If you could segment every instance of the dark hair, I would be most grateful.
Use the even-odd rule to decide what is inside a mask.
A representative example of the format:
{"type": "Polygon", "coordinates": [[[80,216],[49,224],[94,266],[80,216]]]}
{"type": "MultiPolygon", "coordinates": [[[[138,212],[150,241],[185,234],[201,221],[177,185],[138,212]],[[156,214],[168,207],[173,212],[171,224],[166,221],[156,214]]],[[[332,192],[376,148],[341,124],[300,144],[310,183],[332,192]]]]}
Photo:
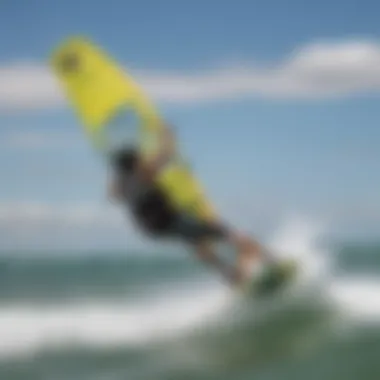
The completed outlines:
{"type": "Polygon", "coordinates": [[[118,151],[112,155],[111,161],[115,168],[120,171],[129,173],[130,172],[134,171],[136,167],[138,159],[138,152],[134,149],[124,149],[118,151]]]}

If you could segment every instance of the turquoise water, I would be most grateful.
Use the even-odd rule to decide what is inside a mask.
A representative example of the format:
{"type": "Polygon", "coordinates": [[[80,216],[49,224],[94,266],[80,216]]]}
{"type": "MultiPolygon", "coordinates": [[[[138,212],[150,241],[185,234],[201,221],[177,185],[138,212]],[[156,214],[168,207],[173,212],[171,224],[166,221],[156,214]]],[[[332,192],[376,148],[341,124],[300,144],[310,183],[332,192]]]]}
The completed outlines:
{"type": "Polygon", "coordinates": [[[3,253],[0,264],[0,378],[9,380],[26,379],[82,380],[87,379],[193,379],[257,379],[262,380],[293,379],[355,379],[368,380],[380,378],[380,244],[341,245],[321,252],[314,248],[302,248],[303,276],[288,295],[270,301],[258,302],[232,294],[217,278],[184,252],[172,256],[154,253],[142,255],[137,252],[106,252],[83,256],[46,255],[26,254],[20,255],[3,253]]]}

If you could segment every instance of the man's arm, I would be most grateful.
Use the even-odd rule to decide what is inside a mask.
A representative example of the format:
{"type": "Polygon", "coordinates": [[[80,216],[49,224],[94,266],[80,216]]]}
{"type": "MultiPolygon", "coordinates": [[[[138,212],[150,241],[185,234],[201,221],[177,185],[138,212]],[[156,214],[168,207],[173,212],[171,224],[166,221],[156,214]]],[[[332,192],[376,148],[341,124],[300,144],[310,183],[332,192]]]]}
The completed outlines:
{"type": "Polygon", "coordinates": [[[107,194],[108,198],[112,201],[120,201],[122,197],[121,194],[120,180],[119,179],[114,173],[108,173],[107,186],[107,194]]]}
{"type": "Polygon", "coordinates": [[[146,160],[142,161],[139,169],[141,174],[148,179],[154,179],[159,171],[172,159],[175,154],[175,140],[172,131],[168,127],[164,127],[159,133],[159,140],[158,144],[159,146],[156,154],[152,157],[146,160]]]}
{"type": "Polygon", "coordinates": [[[232,285],[238,285],[242,280],[241,273],[233,267],[229,265],[216,254],[210,242],[204,241],[195,245],[195,251],[199,259],[203,261],[204,263],[213,267],[232,285]]]}

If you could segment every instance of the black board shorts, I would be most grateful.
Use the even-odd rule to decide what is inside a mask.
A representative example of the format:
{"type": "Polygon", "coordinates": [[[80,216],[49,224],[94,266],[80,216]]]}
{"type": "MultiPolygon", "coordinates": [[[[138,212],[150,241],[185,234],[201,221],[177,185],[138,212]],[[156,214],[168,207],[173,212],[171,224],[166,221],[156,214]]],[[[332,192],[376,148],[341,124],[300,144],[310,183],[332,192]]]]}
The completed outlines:
{"type": "Polygon", "coordinates": [[[139,227],[148,235],[155,238],[165,238],[185,241],[193,244],[205,239],[212,240],[222,240],[227,238],[228,234],[227,228],[223,226],[209,222],[203,221],[187,215],[179,214],[174,216],[170,222],[160,223],[160,227],[157,227],[157,224],[152,225],[151,223],[140,219],[138,222],[139,227]]]}
{"type": "Polygon", "coordinates": [[[132,212],[138,225],[144,232],[153,237],[158,237],[180,239],[192,243],[205,239],[219,240],[227,237],[227,229],[222,226],[215,223],[203,221],[199,219],[173,209],[165,195],[158,188],[151,186],[144,194],[136,204],[132,205],[132,212]]]}
{"type": "Polygon", "coordinates": [[[179,214],[172,225],[168,227],[167,234],[169,237],[178,238],[186,241],[190,243],[195,243],[203,239],[220,240],[227,238],[228,233],[227,228],[221,225],[209,222],[203,221],[187,215],[179,214]]]}

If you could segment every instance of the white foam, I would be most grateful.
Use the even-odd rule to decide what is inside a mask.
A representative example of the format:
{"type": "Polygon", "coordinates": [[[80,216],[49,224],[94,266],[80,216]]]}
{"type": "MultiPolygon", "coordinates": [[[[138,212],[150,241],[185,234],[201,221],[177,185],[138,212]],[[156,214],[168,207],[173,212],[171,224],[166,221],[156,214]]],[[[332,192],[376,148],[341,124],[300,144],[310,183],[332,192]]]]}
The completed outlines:
{"type": "Polygon", "coordinates": [[[360,277],[351,277],[353,278],[337,279],[330,286],[328,291],[329,295],[339,306],[340,310],[345,313],[348,317],[364,322],[376,322],[380,323],[380,278],[360,277]]]}
{"type": "Polygon", "coordinates": [[[314,280],[321,281],[321,279],[329,274],[332,262],[328,254],[319,248],[317,248],[316,242],[323,232],[321,225],[308,221],[299,217],[293,216],[284,223],[274,236],[269,244],[269,248],[274,252],[275,256],[282,258],[291,258],[296,260],[301,269],[300,273],[304,280],[310,281],[314,280]]]}
{"type": "MultiPolygon", "coordinates": [[[[137,346],[185,333],[221,316],[231,305],[231,294],[223,287],[210,284],[186,283],[183,289],[178,289],[174,292],[162,291],[161,297],[154,297],[150,300],[142,300],[133,302],[115,303],[70,304],[40,308],[24,305],[0,307],[0,357],[17,356],[23,354],[34,353],[52,346],[63,346],[73,344],[96,346],[130,345],[137,346]]],[[[318,250],[315,243],[322,230],[300,219],[291,219],[278,232],[272,240],[270,247],[279,257],[294,257],[302,266],[302,273],[307,281],[317,280],[323,294],[333,302],[335,306],[350,318],[356,318],[361,321],[380,319],[380,279],[357,278],[339,279],[330,276],[333,263],[326,253],[318,250]],[[326,273],[331,277],[324,283],[326,273]]]]}
{"type": "Polygon", "coordinates": [[[286,222],[274,237],[270,245],[271,248],[278,257],[293,257],[300,263],[304,280],[314,285],[317,284],[321,298],[328,299],[346,320],[356,320],[362,322],[380,322],[380,278],[373,277],[353,276],[342,278],[336,276],[333,271],[334,267],[334,259],[329,252],[322,251],[316,247],[316,241],[322,233],[321,225],[317,225],[296,217],[293,217],[286,222]]]}
{"type": "Polygon", "coordinates": [[[228,304],[228,298],[223,290],[216,288],[207,292],[194,294],[190,297],[182,298],[170,296],[154,301],[132,304],[98,304],[66,305],[52,307],[36,308],[21,305],[0,308],[0,356],[5,357],[36,352],[41,349],[52,346],[63,346],[73,344],[79,344],[95,346],[124,345],[142,345],[158,339],[167,338],[179,333],[183,333],[198,326],[213,317],[221,314],[221,309],[228,304]]]}

